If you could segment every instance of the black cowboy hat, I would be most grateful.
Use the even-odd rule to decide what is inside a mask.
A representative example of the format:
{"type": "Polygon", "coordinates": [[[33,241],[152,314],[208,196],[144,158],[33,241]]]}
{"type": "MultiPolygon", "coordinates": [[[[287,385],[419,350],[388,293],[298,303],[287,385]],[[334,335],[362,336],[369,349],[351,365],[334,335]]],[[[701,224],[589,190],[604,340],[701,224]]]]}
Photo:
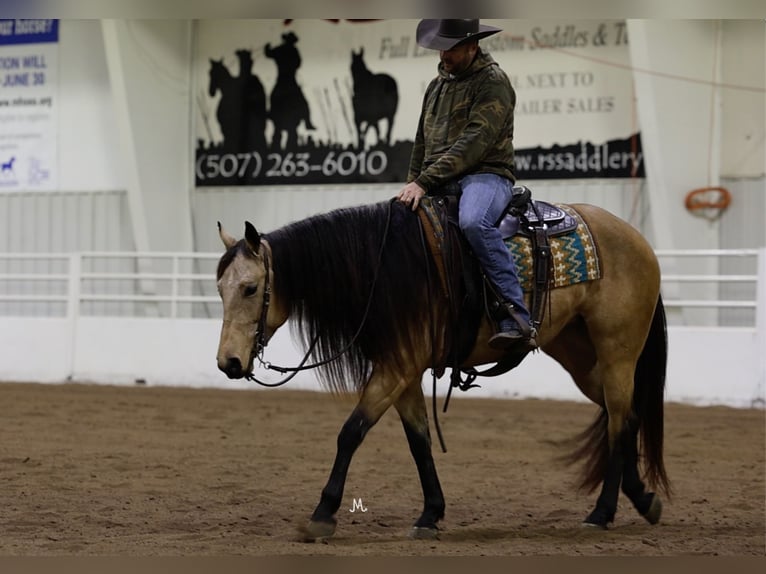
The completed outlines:
{"type": "Polygon", "coordinates": [[[416,42],[422,47],[435,50],[448,50],[463,42],[481,39],[501,31],[501,29],[479,23],[479,19],[424,19],[419,22],[416,32],[416,42]]]}

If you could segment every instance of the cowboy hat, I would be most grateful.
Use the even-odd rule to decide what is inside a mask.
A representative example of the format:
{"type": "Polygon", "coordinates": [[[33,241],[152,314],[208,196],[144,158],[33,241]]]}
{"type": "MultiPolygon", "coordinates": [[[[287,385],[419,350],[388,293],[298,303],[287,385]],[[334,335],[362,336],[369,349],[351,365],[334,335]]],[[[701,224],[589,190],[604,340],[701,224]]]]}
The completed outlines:
{"type": "Polygon", "coordinates": [[[499,28],[480,24],[478,19],[424,19],[419,22],[416,32],[416,42],[422,47],[435,50],[448,50],[463,42],[468,41],[478,40],[501,31],[499,28]]]}

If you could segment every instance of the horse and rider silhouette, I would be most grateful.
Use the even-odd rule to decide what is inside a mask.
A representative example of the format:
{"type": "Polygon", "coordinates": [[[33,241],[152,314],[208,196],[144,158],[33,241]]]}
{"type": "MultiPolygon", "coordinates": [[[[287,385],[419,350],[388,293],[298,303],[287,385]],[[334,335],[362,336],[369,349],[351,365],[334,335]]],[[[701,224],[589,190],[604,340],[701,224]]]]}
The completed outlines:
{"type": "Polygon", "coordinates": [[[223,137],[223,150],[231,152],[245,152],[254,149],[266,150],[266,120],[270,119],[274,127],[271,148],[286,149],[297,146],[297,128],[302,120],[307,131],[315,129],[311,122],[308,104],[295,76],[301,64],[301,57],[295,45],[299,39],[292,31],[282,35],[283,43],[275,48],[269,43],[265,45],[264,54],[276,63],[278,71],[277,79],[269,98],[269,111],[267,111],[265,90],[260,80],[252,71],[253,63],[252,51],[243,49],[235,51],[239,61],[239,76],[233,76],[222,60],[210,59],[208,94],[213,98],[220,90],[221,96],[215,115],[223,137]]]}
{"type": "MultiPolygon", "coordinates": [[[[273,48],[269,42],[264,46],[264,55],[275,62],[277,69],[277,79],[268,99],[269,109],[263,84],[252,71],[254,61],[251,50],[236,50],[239,63],[239,76],[234,77],[222,60],[210,60],[208,94],[213,97],[220,91],[221,97],[216,110],[216,116],[223,138],[222,150],[233,153],[267,149],[266,132],[266,119],[271,120],[274,129],[270,148],[280,150],[295,149],[298,145],[298,128],[302,121],[306,130],[316,130],[311,121],[309,105],[301,87],[296,80],[296,74],[302,62],[297,46],[298,38],[293,32],[282,33],[282,44],[273,48]]],[[[375,132],[375,146],[383,143],[390,147],[393,124],[399,101],[397,82],[390,75],[370,72],[364,61],[364,48],[351,52],[351,74],[353,82],[352,102],[358,149],[364,149],[368,131],[372,128],[375,132]],[[386,120],[386,133],[383,139],[382,120],[386,120]]]]}
{"type": "Polygon", "coordinates": [[[223,138],[222,150],[230,152],[243,152],[252,149],[266,149],[265,129],[267,116],[266,111],[266,98],[263,86],[258,77],[252,74],[253,58],[250,50],[238,50],[236,54],[239,60],[240,74],[236,77],[232,75],[222,60],[210,60],[209,83],[208,92],[210,97],[214,97],[220,90],[221,98],[216,109],[216,115],[223,138]]]}
{"type": "Polygon", "coordinates": [[[297,145],[297,127],[303,120],[306,131],[315,129],[311,122],[308,103],[301,89],[296,80],[296,73],[301,64],[301,56],[295,45],[298,41],[298,37],[292,32],[288,32],[282,35],[283,44],[273,48],[270,43],[266,44],[264,51],[265,55],[276,63],[278,70],[277,80],[270,97],[270,118],[274,126],[274,133],[272,141],[272,148],[291,149],[297,145]],[[281,144],[286,135],[284,148],[281,144]]]}

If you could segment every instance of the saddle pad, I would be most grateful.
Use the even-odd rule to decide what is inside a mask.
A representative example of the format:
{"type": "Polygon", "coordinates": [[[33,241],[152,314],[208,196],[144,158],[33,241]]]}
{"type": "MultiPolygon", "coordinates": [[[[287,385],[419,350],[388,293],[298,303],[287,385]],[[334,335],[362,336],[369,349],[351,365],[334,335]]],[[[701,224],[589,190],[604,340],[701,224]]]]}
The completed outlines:
{"type": "MultiPolygon", "coordinates": [[[[555,288],[598,279],[602,277],[597,247],[588,227],[577,211],[568,206],[556,204],[577,221],[577,228],[566,234],[549,238],[553,263],[550,285],[555,288]]],[[[514,257],[518,276],[523,290],[527,292],[532,291],[534,280],[534,270],[531,240],[526,237],[517,235],[504,241],[514,257]]]]}

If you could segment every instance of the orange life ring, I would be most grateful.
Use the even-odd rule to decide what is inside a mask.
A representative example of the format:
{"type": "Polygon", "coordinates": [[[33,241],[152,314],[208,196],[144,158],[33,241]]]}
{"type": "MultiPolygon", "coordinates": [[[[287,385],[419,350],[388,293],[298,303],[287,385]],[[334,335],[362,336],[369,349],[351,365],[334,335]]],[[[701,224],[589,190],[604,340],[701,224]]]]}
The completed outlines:
{"type": "Polygon", "coordinates": [[[716,209],[723,212],[731,203],[731,194],[725,187],[704,187],[690,191],[685,198],[685,206],[687,210],[692,211],[703,209],[716,209]]]}

